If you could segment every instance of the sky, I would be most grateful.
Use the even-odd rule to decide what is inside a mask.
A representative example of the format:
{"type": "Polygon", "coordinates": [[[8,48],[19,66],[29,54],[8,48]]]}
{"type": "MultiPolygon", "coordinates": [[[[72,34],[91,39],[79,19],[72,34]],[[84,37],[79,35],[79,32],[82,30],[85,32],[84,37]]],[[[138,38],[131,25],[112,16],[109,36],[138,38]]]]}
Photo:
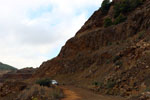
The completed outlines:
{"type": "Polygon", "coordinates": [[[73,37],[75,34],[81,27],[85,22],[94,12],[96,10],[100,7],[102,0],[0,0],[0,62],[2,62],[11,65],[20,69],[20,68],[29,67],[39,67],[42,63],[43,62],[53,58],[53,57],[57,56],[61,49],[61,48],[69,38],[73,37]]]}

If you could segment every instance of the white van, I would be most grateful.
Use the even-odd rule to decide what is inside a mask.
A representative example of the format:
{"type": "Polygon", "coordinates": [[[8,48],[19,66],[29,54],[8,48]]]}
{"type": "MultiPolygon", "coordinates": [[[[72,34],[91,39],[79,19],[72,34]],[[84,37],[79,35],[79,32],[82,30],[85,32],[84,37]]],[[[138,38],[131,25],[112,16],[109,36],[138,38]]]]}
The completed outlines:
{"type": "Polygon", "coordinates": [[[52,80],[52,85],[58,85],[58,82],[56,80],[52,80]]]}

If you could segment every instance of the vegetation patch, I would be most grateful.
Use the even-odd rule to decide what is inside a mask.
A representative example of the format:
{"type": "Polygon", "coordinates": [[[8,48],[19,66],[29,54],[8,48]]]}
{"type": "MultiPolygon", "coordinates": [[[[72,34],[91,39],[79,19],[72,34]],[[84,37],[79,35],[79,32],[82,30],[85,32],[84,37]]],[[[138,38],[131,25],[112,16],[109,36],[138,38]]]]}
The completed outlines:
{"type": "Polygon", "coordinates": [[[113,23],[111,19],[112,18],[106,18],[104,21],[104,27],[109,27],[109,26],[113,25],[113,23]]]}
{"type": "Polygon", "coordinates": [[[110,0],[104,0],[101,5],[101,10],[103,14],[105,14],[109,11],[111,3],[110,0]]]}
{"type": "Polygon", "coordinates": [[[62,90],[58,88],[54,87],[56,88],[51,88],[45,87],[38,85],[34,85],[29,87],[23,91],[18,94],[20,95],[18,95],[16,100],[59,100],[64,97],[64,94],[62,90]]]}
{"type": "Polygon", "coordinates": [[[104,86],[104,83],[95,81],[96,82],[93,82],[94,87],[95,86],[102,87],[104,86]]]}
{"type": "Polygon", "coordinates": [[[57,100],[64,97],[63,91],[61,89],[57,88],[53,90],[52,95],[52,99],[57,99],[57,100]]]}
{"type": "Polygon", "coordinates": [[[144,92],[150,92],[150,87],[147,87],[144,92]]]}
{"type": "Polygon", "coordinates": [[[41,86],[45,86],[50,87],[52,82],[51,79],[47,78],[43,79],[41,79],[36,81],[36,84],[39,84],[41,86]]]}
{"type": "Polygon", "coordinates": [[[116,25],[121,23],[125,21],[126,21],[127,17],[126,17],[122,14],[121,14],[115,19],[114,24],[116,25]]]}
{"type": "Polygon", "coordinates": [[[119,61],[115,63],[116,66],[120,66],[120,68],[123,64],[123,62],[121,61],[119,61]]]}
{"type": "Polygon", "coordinates": [[[138,37],[138,39],[142,39],[144,37],[145,31],[141,31],[143,32],[139,32],[138,37]]]}
{"type": "Polygon", "coordinates": [[[9,65],[5,64],[4,64],[0,62],[0,70],[17,70],[17,69],[9,65]]]}
{"type": "Polygon", "coordinates": [[[111,81],[111,80],[107,82],[106,87],[108,89],[109,89],[113,88],[116,84],[116,82],[115,81],[111,81]]]}
{"type": "Polygon", "coordinates": [[[121,58],[120,54],[119,56],[115,56],[113,59],[113,61],[114,63],[120,59],[121,58]]]}
{"type": "Polygon", "coordinates": [[[113,23],[111,18],[106,18],[104,21],[104,27],[106,28],[110,26],[119,24],[126,21],[127,17],[126,17],[122,14],[120,14],[114,21],[113,23]]]}
{"type": "MultiPolygon", "coordinates": [[[[110,26],[119,24],[126,21],[127,17],[125,17],[126,13],[127,13],[133,10],[143,3],[143,0],[123,0],[118,3],[115,3],[114,6],[114,17],[115,19],[113,23],[111,18],[106,18],[104,21],[104,27],[108,27],[110,26]]],[[[104,0],[101,6],[102,13],[107,13],[109,9],[111,4],[110,1],[111,0],[104,0]]]]}
{"type": "Polygon", "coordinates": [[[143,0],[123,0],[120,2],[115,4],[114,7],[114,18],[118,17],[121,13],[124,14],[133,10],[143,3],[143,0]]]}

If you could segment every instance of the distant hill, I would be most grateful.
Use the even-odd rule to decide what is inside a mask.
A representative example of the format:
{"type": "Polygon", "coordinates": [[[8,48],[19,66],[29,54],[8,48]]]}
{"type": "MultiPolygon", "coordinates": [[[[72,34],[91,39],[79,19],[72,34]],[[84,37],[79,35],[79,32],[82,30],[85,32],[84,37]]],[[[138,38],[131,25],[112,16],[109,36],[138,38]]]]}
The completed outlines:
{"type": "Polygon", "coordinates": [[[18,69],[14,67],[6,64],[4,64],[0,62],[0,70],[16,70],[18,69]]]}

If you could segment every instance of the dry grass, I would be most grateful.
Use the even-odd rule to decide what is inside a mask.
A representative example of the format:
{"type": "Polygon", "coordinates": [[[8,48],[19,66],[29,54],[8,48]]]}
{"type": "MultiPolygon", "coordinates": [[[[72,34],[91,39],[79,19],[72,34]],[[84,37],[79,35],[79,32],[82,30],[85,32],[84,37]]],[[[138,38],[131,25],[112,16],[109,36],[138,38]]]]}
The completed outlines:
{"type": "Polygon", "coordinates": [[[11,72],[6,70],[5,72],[5,70],[3,71],[4,70],[0,70],[0,77],[4,74],[9,73],[7,72],[11,72]]]}
{"type": "Polygon", "coordinates": [[[59,100],[64,97],[63,91],[61,89],[57,88],[50,88],[37,85],[34,85],[30,87],[21,92],[18,96],[16,100],[59,100]]]}

